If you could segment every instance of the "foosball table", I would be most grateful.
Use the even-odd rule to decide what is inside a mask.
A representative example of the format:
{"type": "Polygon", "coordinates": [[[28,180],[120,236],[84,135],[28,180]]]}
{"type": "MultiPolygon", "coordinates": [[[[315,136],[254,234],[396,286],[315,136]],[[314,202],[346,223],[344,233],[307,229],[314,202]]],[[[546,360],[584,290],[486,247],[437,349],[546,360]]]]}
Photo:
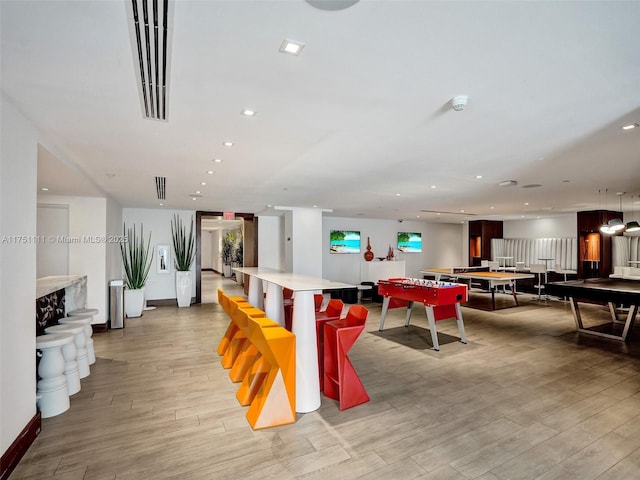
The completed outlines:
{"type": "Polygon", "coordinates": [[[393,278],[378,281],[378,293],[384,297],[380,322],[379,331],[383,331],[385,319],[389,308],[407,307],[405,327],[409,326],[414,301],[424,304],[434,350],[439,351],[439,344],[437,336],[436,322],[442,320],[456,318],[462,344],[467,343],[460,303],[468,301],[467,285],[449,282],[409,278],[393,278]]]}

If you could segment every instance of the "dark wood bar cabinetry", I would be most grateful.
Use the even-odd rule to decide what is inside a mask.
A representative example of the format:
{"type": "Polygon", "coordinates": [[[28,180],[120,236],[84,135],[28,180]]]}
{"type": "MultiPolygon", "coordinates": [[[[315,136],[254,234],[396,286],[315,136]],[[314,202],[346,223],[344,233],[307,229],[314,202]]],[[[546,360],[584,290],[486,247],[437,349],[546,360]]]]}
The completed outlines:
{"type": "Polygon", "coordinates": [[[612,272],[612,244],[611,235],[604,234],[600,232],[600,226],[615,218],[623,219],[623,213],[614,211],[602,210],[577,212],[578,257],[578,278],[606,278],[612,272]]]}
{"type": "Polygon", "coordinates": [[[480,220],[469,222],[469,266],[479,266],[482,260],[491,260],[491,240],[494,238],[503,238],[503,221],[480,220]]]}

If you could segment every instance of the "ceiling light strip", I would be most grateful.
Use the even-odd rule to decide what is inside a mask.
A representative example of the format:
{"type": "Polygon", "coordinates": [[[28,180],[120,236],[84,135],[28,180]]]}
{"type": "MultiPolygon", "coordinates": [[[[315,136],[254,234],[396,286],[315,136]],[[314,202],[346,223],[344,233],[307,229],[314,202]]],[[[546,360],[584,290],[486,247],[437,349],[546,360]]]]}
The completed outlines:
{"type": "Polygon", "coordinates": [[[173,9],[174,5],[173,0],[125,0],[128,12],[130,35],[134,60],[134,66],[143,115],[146,119],[166,120],[168,112],[168,95],[170,67],[173,9]]]}

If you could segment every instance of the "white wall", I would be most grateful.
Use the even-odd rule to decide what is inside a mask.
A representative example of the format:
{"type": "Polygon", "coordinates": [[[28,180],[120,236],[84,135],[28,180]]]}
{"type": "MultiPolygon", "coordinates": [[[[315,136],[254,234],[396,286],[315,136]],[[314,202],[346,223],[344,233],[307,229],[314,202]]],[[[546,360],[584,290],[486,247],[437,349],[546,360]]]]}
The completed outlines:
{"type": "Polygon", "coordinates": [[[395,220],[362,219],[333,217],[324,217],[322,235],[323,277],[331,280],[354,284],[360,284],[360,265],[364,260],[363,254],[366,250],[367,237],[369,237],[375,257],[386,257],[390,245],[394,250],[394,256],[406,262],[406,276],[411,277],[421,277],[419,270],[426,268],[436,268],[462,264],[463,241],[461,224],[437,224],[414,221],[405,221],[401,223],[395,220]],[[361,254],[330,254],[329,240],[330,230],[348,230],[361,231],[361,254]],[[422,232],[423,248],[422,253],[402,253],[397,251],[397,232],[422,232]]]}
{"type": "MultiPolygon", "coordinates": [[[[135,224],[138,231],[141,224],[144,228],[145,240],[151,233],[151,244],[154,253],[153,260],[145,290],[145,296],[147,300],[168,299],[176,298],[174,254],[172,246],[171,225],[174,214],[178,215],[187,229],[187,235],[193,218],[195,235],[195,212],[184,210],[144,209],[124,208],[122,214],[122,221],[129,228],[135,224]],[[171,265],[169,273],[157,273],[157,245],[169,245],[171,252],[171,265]]],[[[195,296],[195,260],[191,268],[192,286],[192,297],[195,296]]]]}
{"type": "Polygon", "coordinates": [[[69,212],[68,205],[48,205],[39,203],[37,207],[37,221],[36,226],[38,238],[42,241],[38,241],[36,246],[37,254],[37,278],[41,278],[46,276],[69,275],[69,252],[68,243],[64,242],[46,241],[43,239],[68,237],[69,233],[69,212]]]}
{"type": "MultiPolygon", "coordinates": [[[[109,241],[106,245],[106,252],[105,279],[108,289],[108,281],[121,278],[121,272],[122,264],[119,243],[109,241]]],[[[106,228],[107,236],[117,237],[116,236],[122,235],[122,208],[119,203],[107,197],[106,202],[106,228]]]]}
{"type": "Polygon", "coordinates": [[[212,251],[212,244],[213,232],[209,230],[201,230],[201,269],[210,269],[214,268],[213,262],[212,251]]]}
{"type": "MultiPolygon", "coordinates": [[[[0,450],[4,453],[36,414],[36,371],[35,342],[36,332],[35,309],[36,283],[36,245],[34,241],[19,242],[1,241],[0,247],[0,450]]],[[[35,238],[36,233],[37,173],[37,130],[5,96],[1,95],[0,102],[1,122],[0,185],[0,232],[4,240],[19,235],[35,238]]]]}
{"type": "Polygon", "coordinates": [[[577,215],[574,213],[558,217],[537,219],[531,219],[508,221],[503,221],[503,238],[527,238],[531,239],[544,238],[563,238],[567,237],[574,238],[577,236],[577,215]]]}
{"type": "Polygon", "coordinates": [[[258,216],[258,267],[272,268],[280,270],[285,270],[284,257],[285,233],[284,235],[284,218],[281,216],[268,216],[258,216]]]}
{"type": "Polygon", "coordinates": [[[308,275],[318,277],[323,277],[322,248],[322,232],[323,214],[322,210],[317,209],[299,208],[294,208],[291,212],[291,241],[286,242],[291,244],[291,271],[298,274],[308,275]]]}
{"type": "Polygon", "coordinates": [[[69,266],[68,270],[70,275],[87,275],[87,308],[96,308],[100,311],[93,319],[94,324],[105,323],[108,317],[108,287],[106,266],[107,262],[107,245],[111,249],[116,248],[118,244],[117,239],[107,235],[107,198],[94,197],[60,196],[56,195],[40,194],[38,198],[39,203],[54,205],[66,206],[69,211],[69,224],[68,228],[69,236],[68,250],[69,254],[69,266]]]}

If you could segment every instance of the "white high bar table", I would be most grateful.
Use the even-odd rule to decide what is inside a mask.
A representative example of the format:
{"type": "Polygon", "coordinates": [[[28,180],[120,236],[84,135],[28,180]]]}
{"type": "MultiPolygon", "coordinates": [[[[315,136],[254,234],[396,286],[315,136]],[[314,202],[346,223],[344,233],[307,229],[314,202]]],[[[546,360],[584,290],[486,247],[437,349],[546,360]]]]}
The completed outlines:
{"type": "Polygon", "coordinates": [[[266,297],[264,301],[264,310],[268,317],[284,326],[283,290],[285,288],[294,291],[294,302],[292,324],[292,332],[296,338],[296,413],[307,413],[318,409],[321,403],[319,380],[314,292],[331,289],[355,288],[354,285],[331,281],[326,279],[260,267],[244,267],[233,269],[237,272],[249,275],[249,303],[259,308],[264,297],[263,292],[263,282],[266,287],[266,297]]]}

